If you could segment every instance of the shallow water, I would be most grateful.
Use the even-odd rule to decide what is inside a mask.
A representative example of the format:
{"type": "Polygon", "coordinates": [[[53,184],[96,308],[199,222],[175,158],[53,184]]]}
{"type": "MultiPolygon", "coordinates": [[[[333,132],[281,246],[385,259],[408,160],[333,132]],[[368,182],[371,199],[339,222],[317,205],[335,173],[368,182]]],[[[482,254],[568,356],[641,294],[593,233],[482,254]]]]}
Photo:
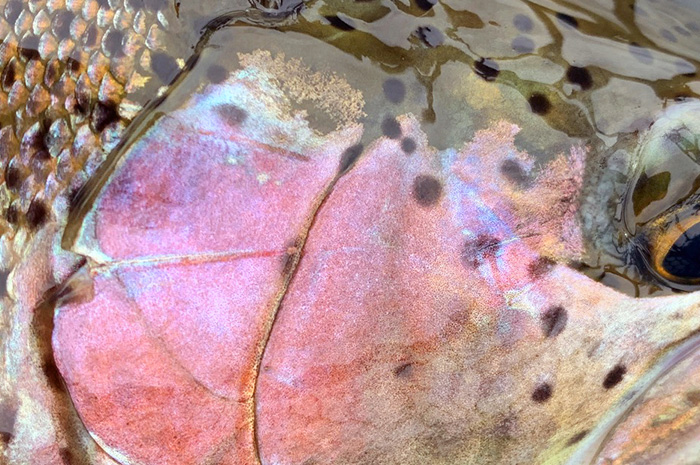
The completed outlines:
{"type": "Polygon", "coordinates": [[[0,446],[9,463],[49,463],[58,456],[67,463],[206,463],[483,463],[693,463],[700,414],[697,352],[686,347],[699,326],[695,291],[700,284],[697,192],[700,176],[700,5],[692,0],[595,2],[539,1],[188,2],[76,1],[4,3],[0,143],[4,181],[1,194],[3,276],[8,275],[2,310],[3,366],[0,446]],[[134,303],[144,299],[144,325],[196,383],[173,381],[166,362],[144,362],[143,372],[176,391],[203,389],[246,406],[247,416],[182,395],[183,403],[199,406],[194,414],[178,404],[162,421],[173,440],[149,444],[160,432],[144,417],[149,402],[165,412],[161,395],[139,390],[138,361],[153,355],[136,337],[134,362],[110,327],[137,334],[140,328],[114,300],[109,276],[121,282],[134,303]],[[179,291],[157,269],[189,265],[218,267],[219,262],[267,253],[284,265],[276,303],[257,321],[243,309],[232,311],[243,324],[216,312],[266,293],[270,282],[232,282],[226,303],[205,300],[219,289],[197,291],[187,288],[234,274],[254,278],[264,267],[177,278],[201,303],[169,302],[179,291]],[[396,214],[394,181],[419,170],[409,181],[412,200],[422,209],[446,208],[436,220],[427,221],[408,207],[396,214]],[[432,228],[436,224],[459,233],[459,267],[467,269],[467,278],[453,276],[450,248],[432,228]],[[223,437],[201,416],[210,410],[231,419],[232,437],[223,437]],[[354,262],[353,253],[377,244],[352,245],[371,235],[383,246],[374,260],[354,262]],[[411,304],[435,310],[398,321],[393,307],[411,304]],[[253,187],[217,177],[233,167],[255,178],[253,187]],[[344,379],[343,392],[352,397],[359,416],[332,404],[344,379]],[[372,275],[385,250],[405,250],[386,270],[372,275]],[[284,163],[249,161],[271,147],[284,154],[284,163]],[[221,149],[227,156],[215,169],[195,158],[221,149]],[[411,387],[396,387],[374,373],[383,366],[411,387]],[[325,276],[327,267],[338,280],[304,287],[304,276],[325,276]],[[391,151],[396,158],[377,176],[369,166],[391,151]],[[213,436],[179,435],[190,415],[195,431],[211,429],[213,436]],[[316,163],[312,171],[286,167],[290,160],[316,163]],[[349,258],[335,263],[326,240],[349,258]],[[151,301],[186,309],[170,315],[151,301]],[[457,303],[470,309],[442,321],[457,303]],[[267,237],[293,230],[280,245],[267,237]],[[303,419],[311,403],[323,413],[303,419]],[[131,414],[144,424],[140,430],[127,423],[131,414]],[[221,352],[244,361],[230,366],[221,352]],[[289,411],[289,423],[269,419],[289,411]],[[264,191],[276,182],[285,195],[264,191]],[[337,318],[345,302],[354,313],[337,318]],[[336,163],[326,176],[324,157],[336,163]],[[326,327],[303,327],[327,319],[326,327]],[[337,338],[330,346],[323,331],[337,338]],[[196,311],[209,316],[190,321],[196,311]]]}

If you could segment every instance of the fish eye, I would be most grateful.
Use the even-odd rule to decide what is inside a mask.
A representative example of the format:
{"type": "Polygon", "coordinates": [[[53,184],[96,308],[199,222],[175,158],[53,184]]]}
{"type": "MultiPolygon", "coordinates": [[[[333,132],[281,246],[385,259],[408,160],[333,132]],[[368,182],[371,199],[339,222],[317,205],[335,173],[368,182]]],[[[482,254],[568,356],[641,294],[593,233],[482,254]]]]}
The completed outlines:
{"type": "Polygon", "coordinates": [[[700,102],[687,102],[672,107],[654,123],[640,144],[636,174],[631,183],[625,201],[625,226],[633,244],[640,253],[646,271],[666,285],[677,290],[694,290],[700,288],[700,102]]]}

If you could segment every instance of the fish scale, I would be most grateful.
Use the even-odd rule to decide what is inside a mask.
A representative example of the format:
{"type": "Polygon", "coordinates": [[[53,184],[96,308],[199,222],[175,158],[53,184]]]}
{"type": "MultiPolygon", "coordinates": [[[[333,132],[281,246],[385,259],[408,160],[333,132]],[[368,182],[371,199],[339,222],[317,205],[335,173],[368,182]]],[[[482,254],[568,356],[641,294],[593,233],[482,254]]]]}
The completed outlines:
{"type": "MultiPolygon", "coordinates": [[[[61,217],[68,207],[68,198],[91,174],[118,140],[129,122],[148,100],[164,85],[163,78],[170,79],[178,62],[163,51],[177,41],[177,19],[172,7],[166,8],[166,2],[129,0],[57,0],[24,2],[11,0],[0,6],[0,33],[4,38],[0,50],[1,83],[0,100],[0,167],[3,176],[0,194],[0,229],[3,241],[11,241],[22,229],[30,233],[51,217],[61,217]]],[[[5,255],[3,263],[13,263],[5,255]]],[[[15,252],[22,245],[15,242],[15,252]]]]}
{"type": "MultiPolygon", "coordinates": [[[[178,35],[180,26],[173,5],[163,1],[139,0],[0,0],[0,119],[0,275],[4,297],[0,301],[0,429],[5,440],[0,441],[0,453],[15,463],[51,463],[59,457],[63,460],[80,460],[73,456],[77,442],[87,440],[71,421],[62,422],[57,416],[72,417],[61,394],[34,397],[26,387],[33,382],[51,385],[43,373],[37,378],[18,376],[18,363],[31,363],[42,355],[36,341],[25,348],[27,356],[13,357],[13,336],[25,323],[19,310],[23,289],[5,288],[5,281],[10,273],[21,269],[24,257],[32,250],[44,225],[65,222],[72,196],[92,174],[119,140],[128,124],[147,102],[159,94],[179,70],[182,62],[168,54],[184,54],[185,40],[178,35]],[[12,417],[27,415],[27,409],[34,409],[36,434],[45,434],[46,448],[18,439],[10,449],[4,432],[12,429],[12,417]],[[59,444],[61,448],[57,453],[52,444],[59,444]]],[[[92,445],[84,449],[90,463],[98,463],[99,451],[92,445]]]]}

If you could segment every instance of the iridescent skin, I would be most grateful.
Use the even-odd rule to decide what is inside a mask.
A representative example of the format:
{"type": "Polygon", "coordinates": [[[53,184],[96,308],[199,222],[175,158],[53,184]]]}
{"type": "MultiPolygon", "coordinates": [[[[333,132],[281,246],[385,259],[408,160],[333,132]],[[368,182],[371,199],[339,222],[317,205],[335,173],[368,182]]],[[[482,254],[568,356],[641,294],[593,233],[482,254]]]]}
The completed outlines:
{"type": "MultiPolygon", "coordinates": [[[[59,224],[42,229],[12,280],[23,310],[41,308],[47,283],[62,283],[58,291],[52,355],[81,421],[90,435],[71,445],[93,463],[537,463],[585,463],[595,457],[598,444],[638,392],[655,379],[655,369],[690,343],[700,323],[697,294],[642,299],[631,297],[589,278],[571,265],[587,255],[593,219],[583,210],[608,199],[595,182],[607,177],[593,168],[601,159],[585,141],[570,137],[563,148],[544,160],[522,148],[518,136],[535,139],[550,135],[517,114],[524,99],[505,99],[505,90],[475,75],[462,78],[453,93],[489,115],[477,124],[466,123],[479,113],[457,117],[466,134],[458,145],[436,140],[419,114],[396,107],[348,79],[317,66],[294,66],[294,57],[267,59],[265,49],[235,58],[223,81],[202,83],[197,76],[181,84],[182,93],[161,108],[167,113],[139,126],[63,233],[59,224]],[[367,111],[373,104],[397,114],[376,138],[376,126],[355,112],[359,105],[367,111]],[[346,89],[341,101],[319,82],[331,82],[346,89]],[[500,99],[513,104],[513,113],[486,108],[500,99]],[[314,126],[322,116],[333,123],[326,131],[314,126]],[[290,88],[292,70],[302,76],[290,88]],[[337,120],[337,102],[347,118],[337,120]]],[[[44,457],[68,452],[47,442],[44,457]]],[[[40,435],[51,431],[47,425],[32,425],[40,435]]],[[[36,402],[52,405],[41,390],[36,402]]],[[[370,115],[380,127],[385,115],[370,115]]],[[[660,113],[641,113],[651,121],[660,113]]]]}

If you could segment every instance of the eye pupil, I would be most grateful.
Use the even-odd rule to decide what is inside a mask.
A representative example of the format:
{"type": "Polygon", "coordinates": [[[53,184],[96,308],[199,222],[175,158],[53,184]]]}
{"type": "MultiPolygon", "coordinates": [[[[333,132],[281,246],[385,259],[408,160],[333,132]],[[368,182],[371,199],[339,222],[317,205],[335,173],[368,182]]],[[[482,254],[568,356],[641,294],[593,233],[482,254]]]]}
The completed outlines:
{"type": "Polygon", "coordinates": [[[700,280],[700,223],[697,223],[686,230],[674,243],[668,251],[662,262],[663,269],[670,275],[685,280],[700,280]]]}

